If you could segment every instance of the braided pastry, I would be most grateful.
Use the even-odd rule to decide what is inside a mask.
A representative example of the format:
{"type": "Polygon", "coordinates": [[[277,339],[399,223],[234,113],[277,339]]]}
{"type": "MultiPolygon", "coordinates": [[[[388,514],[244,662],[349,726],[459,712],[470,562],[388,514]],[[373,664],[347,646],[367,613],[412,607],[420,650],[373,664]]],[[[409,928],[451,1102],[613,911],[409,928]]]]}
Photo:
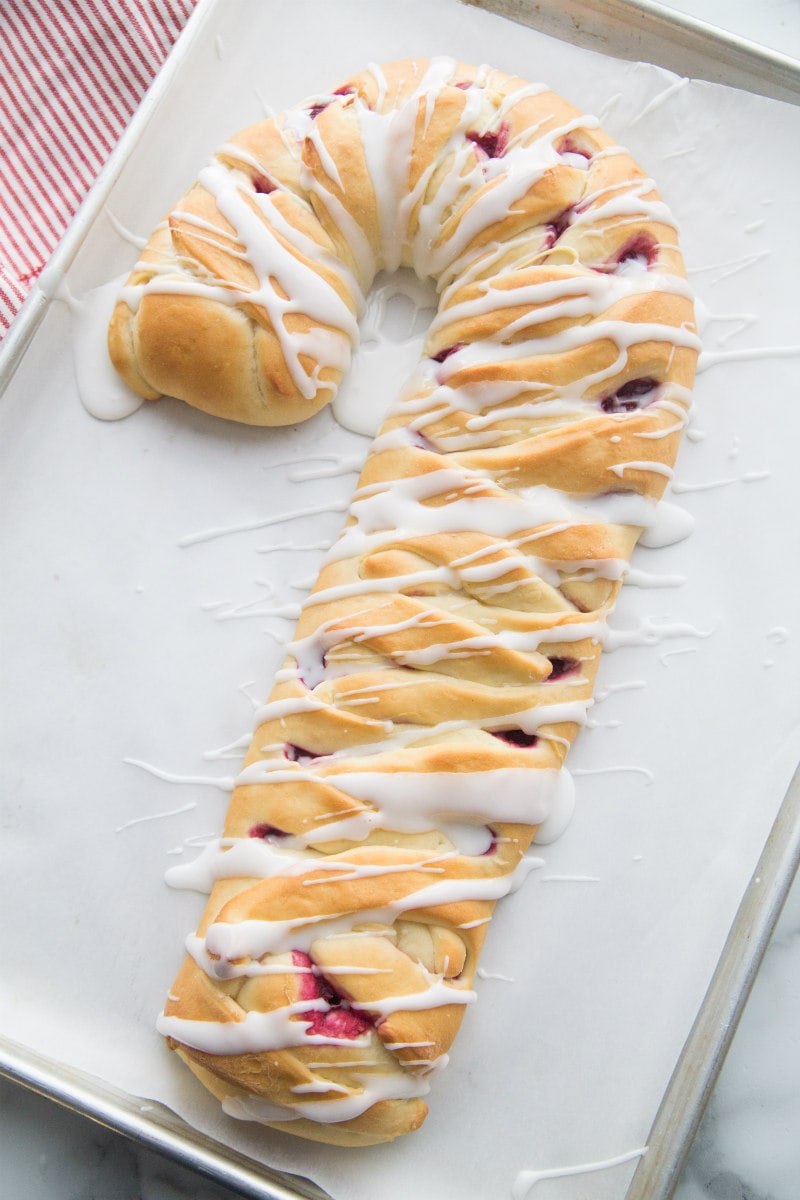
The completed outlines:
{"type": "Polygon", "coordinates": [[[109,331],[111,354],[126,380],[146,398],[168,393],[210,412],[254,424],[294,423],[329,402],[348,363],[362,294],[378,270],[406,265],[436,280],[441,300],[417,371],[372,445],[343,531],[321,570],[257,728],[231,801],[222,839],[202,856],[214,880],[209,903],[158,1024],[165,1037],[231,1114],[323,1141],[366,1146],[415,1129],[424,1120],[430,1072],[444,1063],[467,1004],[488,922],[538,828],[570,801],[564,759],[589,706],[605,627],[634,546],[667,483],[686,419],[697,352],[693,308],[670,214],[644,172],[590,119],[544,88],[495,71],[437,59],[374,66],[329,93],[244,131],[223,147],[153,237],[123,292],[109,331]]]}

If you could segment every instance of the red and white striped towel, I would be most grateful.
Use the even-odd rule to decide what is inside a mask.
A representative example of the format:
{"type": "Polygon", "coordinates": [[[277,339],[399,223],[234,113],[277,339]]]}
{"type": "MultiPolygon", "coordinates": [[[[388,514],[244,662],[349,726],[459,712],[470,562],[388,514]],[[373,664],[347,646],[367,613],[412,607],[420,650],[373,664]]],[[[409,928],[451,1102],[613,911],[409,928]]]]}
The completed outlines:
{"type": "Polygon", "coordinates": [[[194,7],[196,0],[0,0],[0,339],[6,331],[139,104],[194,7]]]}

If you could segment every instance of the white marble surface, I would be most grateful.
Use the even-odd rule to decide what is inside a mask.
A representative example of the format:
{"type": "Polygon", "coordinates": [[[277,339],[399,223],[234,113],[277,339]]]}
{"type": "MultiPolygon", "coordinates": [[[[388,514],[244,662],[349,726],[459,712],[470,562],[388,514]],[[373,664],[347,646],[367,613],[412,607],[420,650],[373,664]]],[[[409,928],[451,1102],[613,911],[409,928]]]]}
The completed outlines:
{"type": "MultiPolygon", "coordinates": [[[[676,1192],[676,1200],[796,1200],[800,1192],[800,1029],[796,1015],[800,1008],[800,879],[792,889],[676,1192]]],[[[3,1162],[1,1195],[18,1200],[229,1200],[238,1195],[4,1080],[0,1080],[0,1158],[3,1162]]],[[[745,0],[676,0],[668,6],[800,58],[800,0],[761,0],[757,6],[745,0]]]]}

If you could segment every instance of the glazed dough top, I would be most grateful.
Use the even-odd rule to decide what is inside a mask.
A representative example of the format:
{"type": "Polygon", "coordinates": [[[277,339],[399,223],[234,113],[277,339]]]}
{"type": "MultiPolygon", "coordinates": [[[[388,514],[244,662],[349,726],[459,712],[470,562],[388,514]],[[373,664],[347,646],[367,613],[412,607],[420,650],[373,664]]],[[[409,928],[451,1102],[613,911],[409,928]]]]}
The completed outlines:
{"type": "MultiPolygon", "coordinates": [[[[245,130],[221,148],[156,232],[122,293],[110,330],[111,357],[132,387],[147,399],[170,393],[210,412],[255,424],[289,424],[307,417],[333,398],[358,338],[357,319],[376,272],[407,266],[436,282],[440,309],[429,333],[426,356],[439,361],[457,351],[439,376],[505,376],[504,394],[515,378],[553,386],[543,416],[559,402],[602,401],[609,412],[626,352],[636,339],[668,337],[677,346],[696,349],[696,338],[671,317],[690,298],[672,220],[651,179],[589,118],[547,89],[495,71],[441,58],[373,66],[336,89],[245,130]],[[602,372],[586,371],[586,350],[600,341],[619,350],[602,372]],[[614,318],[633,296],[641,309],[636,328],[614,318]]],[[[498,404],[496,388],[485,397],[465,392],[476,418],[498,404]]],[[[619,404],[631,408],[641,382],[627,377],[619,404]]]]}

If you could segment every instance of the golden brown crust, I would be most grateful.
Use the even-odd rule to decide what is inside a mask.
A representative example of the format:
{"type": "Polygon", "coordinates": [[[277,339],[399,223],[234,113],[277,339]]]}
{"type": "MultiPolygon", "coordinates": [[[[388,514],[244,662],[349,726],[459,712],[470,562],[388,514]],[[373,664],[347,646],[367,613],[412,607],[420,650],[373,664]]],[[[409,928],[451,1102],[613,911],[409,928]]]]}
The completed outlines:
{"type": "Polygon", "coordinates": [[[367,1146],[417,1128],[425,1116],[426,1075],[443,1063],[463,1017],[492,910],[567,782],[562,764],[590,703],[605,627],[637,538],[668,482],[685,422],[697,351],[692,304],[673,224],[651,180],[595,123],[549,91],[493,70],[435,59],[386,64],[232,138],[155,233],[115,311],[109,334],[111,356],[131,386],[149,399],[166,392],[223,417],[256,424],[294,423],[329,401],[347,364],[360,294],[378,270],[404,264],[435,277],[441,298],[419,371],[386,422],[366,461],[343,534],[320,571],[238,777],[215,865],[217,881],[161,1020],[168,1041],[231,1113],[320,1141],[367,1146]]]}

